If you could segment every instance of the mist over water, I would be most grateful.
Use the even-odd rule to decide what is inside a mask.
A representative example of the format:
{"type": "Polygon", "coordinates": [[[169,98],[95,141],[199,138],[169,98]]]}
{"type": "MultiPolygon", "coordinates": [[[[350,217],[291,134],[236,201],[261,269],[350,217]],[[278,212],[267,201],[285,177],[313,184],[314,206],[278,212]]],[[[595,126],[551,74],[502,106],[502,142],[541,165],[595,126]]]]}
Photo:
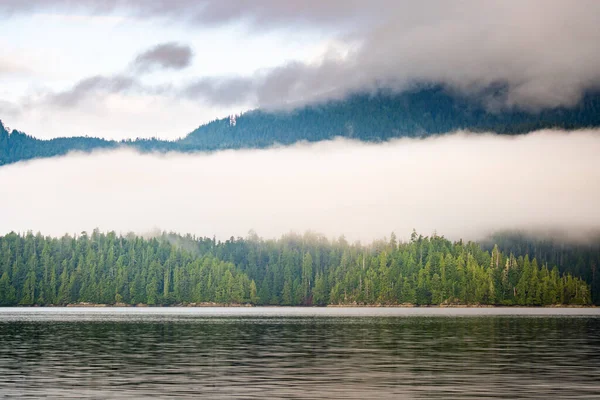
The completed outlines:
{"type": "Polygon", "coordinates": [[[217,237],[244,236],[252,229],[264,237],[276,237],[287,232],[312,230],[333,237],[344,234],[348,240],[371,241],[396,232],[400,238],[408,238],[413,228],[424,234],[438,233],[453,239],[479,239],[493,231],[512,229],[534,231],[559,230],[575,240],[600,227],[600,130],[587,130],[574,132],[542,131],[515,137],[461,132],[427,139],[398,139],[383,143],[370,144],[344,139],[261,150],[234,150],[205,154],[141,154],[129,149],[87,154],[76,154],[0,167],[0,233],[31,230],[52,236],[95,229],[143,233],[157,229],[217,237]]]}

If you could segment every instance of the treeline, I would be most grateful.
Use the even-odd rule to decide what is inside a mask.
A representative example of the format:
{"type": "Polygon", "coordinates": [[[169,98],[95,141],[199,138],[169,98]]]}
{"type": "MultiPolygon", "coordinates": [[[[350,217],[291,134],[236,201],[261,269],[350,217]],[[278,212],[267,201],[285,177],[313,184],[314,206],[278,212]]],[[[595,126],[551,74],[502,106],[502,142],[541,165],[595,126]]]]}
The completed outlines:
{"type": "Polygon", "coordinates": [[[102,234],[96,231],[90,236],[84,233],[76,238],[67,236],[58,239],[29,234],[22,236],[12,233],[0,238],[0,305],[62,305],[81,302],[111,304],[119,303],[152,305],[191,302],[243,303],[256,300],[255,284],[235,268],[233,264],[221,261],[209,254],[202,256],[193,255],[163,240],[142,238],[133,236],[122,237],[112,233],[102,234]]]}
{"type": "MultiPolygon", "coordinates": [[[[340,136],[366,141],[380,141],[400,137],[419,137],[467,129],[475,132],[490,131],[502,134],[518,134],[546,128],[571,129],[600,126],[600,92],[589,92],[576,107],[570,108],[556,108],[534,113],[517,110],[505,110],[501,112],[490,112],[483,107],[483,102],[451,94],[441,86],[428,86],[398,94],[382,92],[374,95],[356,94],[343,100],[302,107],[289,112],[267,112],[255,110],[236,117],[235,125],[229,117],[217,120],[201,126],[179,141],[167,141],[155,139],[126,140],[120,142],[88,137],[60,138],[49,140],[40,140],[17,131],[10,132],[0,123],[0,165],[35,158],[62,155],[72,150],[89,151],[96,149],[128,146],[143,151],[175,151],[188,152],[246,148],[262,148],[278,144],[288,145],[301,141],[320,141],[340,136]]],[[[503,87],[493,87],[486,96],[502,96],[503,87]]]]}
{"type": "Polygon", "coordinates": [[[277,240],[264,240],[255,235],[221,242],[214,239],[167,234],[149,240],[131,235],[125,237],[95,231],[90,235],[83,233],[76,237],[51,238],[32,234],[20,235],[12,233],[0,238],[0,305],[61,305],[81,302],[111,304],[115,303],[162,305],[212,302],[229,304],[286,305],[370,304],[393,305],[408,303],[418,305],[445,304],[542,305],[591,303],[590,287],[586,282],[534,258],[501,252],[496,246],[489,252],[476,243],[452,242],[440,236],[425,237],[413,233],[409,242],[399,244],[393,234],[390,240],[376,242],[368,246],[348,243],[343,237],[332,242],[317,234],[287,235],[277,240]]]}
{"type": "Polygon", "coordinates": [[[491,236],[484,244],[484,248],[491,250],[496,244],[504,253],[522,255],[527,254],[537,259],[539,263],[558,266],[560,272],[564,272],[579,277],[591,285],[592,303],[600,305],[600,233],[588,233],[585,239],[573,240],[561,239],[560,234],[552,236],[538,236],[521,232],[500,232],[491,236]]]}

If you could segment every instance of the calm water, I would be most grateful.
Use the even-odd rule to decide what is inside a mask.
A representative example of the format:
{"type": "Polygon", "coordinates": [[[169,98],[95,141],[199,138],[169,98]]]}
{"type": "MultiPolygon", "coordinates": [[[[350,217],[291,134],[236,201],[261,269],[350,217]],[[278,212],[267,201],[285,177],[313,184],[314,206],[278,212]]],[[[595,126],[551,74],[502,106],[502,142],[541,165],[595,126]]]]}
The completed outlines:
{"type": "Polygon", "coordinates": [[[214,398],[442,398],[600,398],[600,309],[510,309],[224,308],[99,308],[91,309],[59,308],[0,309],[0,397],[102,398],[197,397],[214,398]]]}

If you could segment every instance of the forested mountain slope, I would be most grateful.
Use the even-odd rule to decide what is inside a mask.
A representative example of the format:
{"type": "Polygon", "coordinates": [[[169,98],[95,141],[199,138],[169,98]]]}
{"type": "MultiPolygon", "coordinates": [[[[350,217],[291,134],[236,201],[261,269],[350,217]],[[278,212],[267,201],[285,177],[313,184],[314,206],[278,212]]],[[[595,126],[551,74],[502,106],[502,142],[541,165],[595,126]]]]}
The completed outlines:
{"type": "Polygon", "coordinates": [[[393,305],[407,303],[419,305],[440,304],[545,305],[564,304],[591,304],[590,286],[584,281],[527,255],[504,254],[495,246],[488,252],[476,243],[452,242],[440,236],[424,237],[414,233],[408,243],[398,243],[395,237],[366,246],[348,243],[342,238],[332,242],[317,234],[287,235],[278,240],[262,240],[255,235],[221,242],[212,239],[166,235],[151,239],[95,232],[75,237],[50,238],[32,234],[20,235],[12,233],[0,238],[0,305],[31,305],[66,304],[82,302],[113,304],[117,303],[159,305],[211,302],[266,305],[317,305],[340,304],[393,305]]]}
{"type": "Polygon", "coordinates": [[[555,128],[570,129],[600,126],[600,93],[589,93],[575,108],[559,108],[530,113],[520,110],[505,110],[501,112],[489,112],[478,102],[450,94],[441,87],[434,86],[398,94],[381,92],[375,95],[357,94],[342,101],[335,101],[299,108],[291,111],[269,112],[258,110],[250,111],[240,116],[223,118],[201,126],[180,140],[172,141],[138,139],[118,142],[88,137],[61,138],[49,140],[40,140],[18,131],[8,132],[0,121],[0,165],[36,158],[62,155],[74,150],[87,151],[102,148],[113,148],[119,146],[130,146],[143,151],[178,151],[187,152],[245,148],[263,148],[278,144],[289,145],[303,140],[318,141],[340,136],[367,141],[379,141],[400,137],[420,137],[466,129],[477,132],[490,131],[502,134],[518,134],[545,128],[555,128]]]}

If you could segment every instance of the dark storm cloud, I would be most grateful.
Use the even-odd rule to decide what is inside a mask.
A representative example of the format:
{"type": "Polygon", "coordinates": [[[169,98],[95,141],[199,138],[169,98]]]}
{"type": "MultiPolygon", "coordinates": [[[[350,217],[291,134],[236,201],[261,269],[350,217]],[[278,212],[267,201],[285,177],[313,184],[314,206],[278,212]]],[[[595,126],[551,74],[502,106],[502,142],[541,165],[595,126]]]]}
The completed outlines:
{"type": "Polygon", "coordinates": [[[133,61],[132,65],[137,71],[142,72],[150,71],[154,69],[170,69],[179,70],[188,67],[191,63],[193,53],[189,46],[180,44],[178,43],[170,42],[157,45],[145,51],[137,56],[133,61]]]}

